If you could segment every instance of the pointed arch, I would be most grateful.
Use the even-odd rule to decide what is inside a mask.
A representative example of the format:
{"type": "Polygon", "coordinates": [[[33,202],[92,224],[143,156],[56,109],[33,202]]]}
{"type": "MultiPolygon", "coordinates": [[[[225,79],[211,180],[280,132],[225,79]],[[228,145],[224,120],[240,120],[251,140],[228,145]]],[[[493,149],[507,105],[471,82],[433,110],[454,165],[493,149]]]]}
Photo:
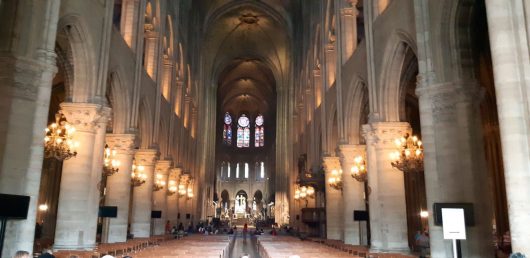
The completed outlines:
{"type": "Polygon", "coordinates": [[[95,48],[92,43],[93,43],[84,21],[78,15],[68,15],[60,18],[58,24],[57,43],[61,49],[65,51],[67,63],[70,63],[67,70],[70,88],[68,92],[69,94],[68,98],[73,102],[77,102],[90,103],[94,101],[96,92],[97,77],[95,68],[97,67],[95,62],[96,58],[95,48]]]}

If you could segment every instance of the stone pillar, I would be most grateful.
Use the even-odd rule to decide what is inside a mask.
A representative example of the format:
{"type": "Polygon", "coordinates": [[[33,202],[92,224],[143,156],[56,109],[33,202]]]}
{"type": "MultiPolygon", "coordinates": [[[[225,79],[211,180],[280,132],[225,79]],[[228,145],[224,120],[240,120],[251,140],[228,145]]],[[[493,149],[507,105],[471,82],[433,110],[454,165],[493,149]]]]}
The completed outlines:
{"type": "Polygon", "coordinates": [[[110,148],[117,151],[115,158],[120,161],[119,172],[107,178],[105,201],[105,205],[110,206],[118,206],[117,218],[110,218],[107,231],[107,243],[126,242],[129,213],[130,190],[131,170],[134,151],[135,134],[110,134],[106,136],[107,143],[110,148]]]}
{"type": "MultiPolygon", "coordinates": [[[[468,257],[485,258],[494,256],[492,233],[492,221],[493,209],[491,183],[486,167],[479,108],[480,100],[480,86],[472,82],[464,85],[460,82],[430,85],[420,81],[420,87],[415,91],[419,97],[419,104],[421,119],[422,135],[425,151],[425,179],[427,199],[427,207],[432,215],[432,203],[445,202],[451,203],[460,202],[473,203],[475,226],[467,228],[467,240],[462,242],[462,257],[468,257]]],[[[450,256],[452,251],[451,241],[444,240],[442,227],[435,226],[431,216],[429,220],[431,251],[431,256],[436,258],[450,256]]]]}
{"type": "Polygon", "coordinates": [[[172,80],[174,66],[172,60],[168,58],[164,58],[163,63],[163,67],[162,82],[161,86],[162,86],[161,92],[167,102],[170,103],[172,80]]]}
{"type": "Polygon", "coordinates": [[[140,12],[140,0],[123,0],[122,3],[121,18],[120,27],[120,31],[125,41],[130,48],[134,51],[136,50],[136,39],[138,36],[138,28],[139,30],[138,21],[139,17],[144,17],[138,14],[144,14],[140,12]]]}
{"type": "Polygon", "coordinates": [[[342,52],[342,60],[345,64],[350,57],[351,57],[357,46],[357,19],[358,11],[356,5],[358,0],[350,0],[351,7],[342,8],[341,12],[342,24],[342,45],[343,43],[342,52]]]}
{"type": "Polygon", "coordinates": [[[351,169],[355,162],[354,161],[355,157],[360,156],[365,157],[366,145],[339,145],[340,153],[340,157],[343,173],[343,210],[344,212],[343,216],[344,220],[344,243],[354,245],[363,245],[367,243],[367,237],[366,222],[359,222],[353,221],[353,214],[354,210],[366,210],[366,206],[364,196],[364,182],[360,182],[351,177],[351,169]]]}
{"type": "Polygon", "coordinates": [[[371,236],[371,250],[378,252],[384,251],[401,252],[408,252],[407,224],[404,179],[403,172],[396,169],[391,166],[390,154],[396,150],[394,142],[395,139],[403,136],[411,131],[409,124],[405,122],[377,122],[363,125],[363,133],[367,143],[367,148],[366,146],[369,193],[369,209],[371,236]]]}
{"type": "Polygon", "coordinates": [[[57,70],[54,50],[60,1],[54,0],[38,1],[31,4],[21,1],[4,1],[0,2],[0,23],[2,27],[0,34],[0,66],[0,109],[2,113],[0,120],[0,193],[30,196],[28,215],[26,220],[11,220],[7,222],[3,250],[0,257],[11,257],[18,249],[32,252],[37,211],[37,205],[43,158],[43,141],[49,105],[52,79],[57,70]],[[32,42],[31,46],[24,44],[12,44],[9,42],[32,42]],[[18,28],[22,27],[34,29],[22,31],[18,28]],[[26,15],[17,15],[22,12],[26,15]]]}
{"type": "Polygon", "coordinates": [[[343,240],[343,211],[342,206],[343,202],[342,191],[330,187],[328,183],[328,179],[331,174],[333,170],[340,170],[341,168],[339,157],[328,157],[323,157],[323,163],[325,171],[325,181],[326,213],[326,231],[327,239],[339,240],[343,240]]]}
{"type": "Polygon", "coordinates": [[[145,31],[145,39],[144,65],[147,73],[155,82],[157,79],[157,67],[158,43],[158,34],[153,31],[145,31]]]}
{"type": "Polygon", "coordinates": [[[151,220],[152,197],[153,193],[153,180],[154,176],[155,162],[158,157],[158,151],[153,149],[139,149],[135,155],[136,165],[144,166],[144,172],[147,176],[146,182],[138,187],[133,187],[133,195],[131,223],[131,234],[133,234],[135,238],[144,238],[150,236],[151,220]]]}
{"type": "MultiPolygon", "coordinates": [[[[175,193],[167,196],[167,214],[166,221],[169,220],[171,225],[178,225],[179,222],[182,222],[182,213],[180,218],[178,218],[178,213],[180,212],[179,205],[179,200],[178,193],[175,193]]],[[[169,187],[169,182],[170,180],[174,180],[176,184],[177,188],[179,180],[178,179],[181,173],[182,169],[180,168],[172,168],[169,173],[167,186],[168,185],[169,187]]],[[[178,192],[178,187],[177,190],[178,192]]]]}
{"type": "Polygon", "coordinates": [[[325,55],[326,65],[326,72],[328,72],[324,75],[328,82],[327,87],[330,88],[333,84],[335,82],[336,70],[336,55],[335,42],[333,41],[327,44],[325,48],[325,52],[326,56],[325,55]]]}
{"type": "MultiPolygon", "coordinates": [[[[57,222],[54,247],[56,249],[93,249],[95,246],[97,222],[98,203],[94,201],[99,199],[99,192],[97,188],[101,174],[101,168],[94,164],[94,157],[95,147],[100,145],[96,144],[97,132],[97,123],[100,118],[101,106],[96,104],[84,103],[62,103],[61,108],[67,120],[76,128],[75,139],[80,144],[78,150],[77,156],[64,161],[61,182],[61,186],[57,216],[57,222]]],[[[103,151],[102,147],[99,151],[103,151]]]]}
{"type": "Polygon", "coordinates": [[[173,162],[169,160],[161,160],[156,163],[155,170],[155,181],[158,175],[160,175],[162,180],[166,182],[166,184],[163,189],[161,189],[153,193],[153,210],[158,210],[162,212],[160,219],[154,219],[154,235],[161,235],[165,234],[165,224],[168,219],[167,208],[167,198],[168,176],[170,168],[173,162]]]}
{"type": "Polygon", "coordinates": [[[530,88],[530,81],[528,73],[530,65],[529,55],[528,38],[530,28],[529,19],[529,7],[527,1],[513,1],[507,2],[486,0],[487,15],[497,102],[504,167],[512,247],[513,252],[520,252],[530,256],[530,206],[530,130],[528,124],[529,118],[528,111],[530,88]]]}

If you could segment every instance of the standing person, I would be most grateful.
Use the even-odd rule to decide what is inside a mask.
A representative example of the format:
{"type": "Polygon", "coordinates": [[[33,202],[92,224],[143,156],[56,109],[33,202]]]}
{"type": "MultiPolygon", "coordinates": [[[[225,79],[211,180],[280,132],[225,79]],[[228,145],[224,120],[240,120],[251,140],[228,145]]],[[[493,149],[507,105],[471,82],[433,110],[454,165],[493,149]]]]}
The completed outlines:
{"type": "Polygon", "coordinates": [[[248,230],[248,226],[247,223],[245,223],[243,229],[243,234],[245,238],[248,230]]]}
{"type": "Polygon", "coordinates": [[[169,220],[168,219],[165,225],[165,233],[168,234],[171,232],[171,225],[169,220]]]}
{"type": "Polygon", "coordinates": [[[45,249],[41,252],[43,253],[37,257],[39,258],[55,258],[55,257],[52,253],[51,249],[45,249]]]}

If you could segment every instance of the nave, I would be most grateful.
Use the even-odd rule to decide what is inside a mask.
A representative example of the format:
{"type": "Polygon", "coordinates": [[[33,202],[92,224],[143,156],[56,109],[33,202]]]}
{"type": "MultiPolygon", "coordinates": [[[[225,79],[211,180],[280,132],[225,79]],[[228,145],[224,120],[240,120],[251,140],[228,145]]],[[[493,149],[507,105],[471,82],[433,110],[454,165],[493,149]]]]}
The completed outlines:
{"type": "Polygon", "coordinates": [[[59,0],[0,0],[0,257],[11,257],[18,252],[37,255],[47,248],[56,253],[100,254],[118,250],[134,253],[181,249],[195,256],[200,242],[211,243],[213,255],[239,256],[244,254],[270,256],[314,255],[321,252],[332,255],[420,255],[435,258],[451,257],[456,246],[466,258],[503,258],[519,254],[530,255],[530,12],[528,0],[59,0]],[[281,237],[263,236],[256,238],[202,238],[194,234],[206,226],[225,230],[245,224],[282,231],[281,237]],[[172,231],[185,238],[165,242],[172,231]]]}

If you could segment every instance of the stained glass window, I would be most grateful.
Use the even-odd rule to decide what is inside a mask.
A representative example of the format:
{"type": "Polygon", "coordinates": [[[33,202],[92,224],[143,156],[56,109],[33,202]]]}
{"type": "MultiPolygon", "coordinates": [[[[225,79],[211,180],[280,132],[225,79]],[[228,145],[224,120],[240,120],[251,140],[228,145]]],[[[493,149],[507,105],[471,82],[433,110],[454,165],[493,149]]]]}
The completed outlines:
{"type": "Polygon", "coordinates": [[[263,147],[264,145],[264,119],[262,115],[261,114],[257,116],[255,122],[255,147],[263,147]]]}
{"type": "Polygon", "coordinates": [[[223,143],[227,145],[231,145],[232,139],[232,119],[229,113],[227,112],[224,117],[223,132],[223,143]]]}
{"type": "Polygon", "coordinates": [[[239,117],[238,121],[237,138],[237,146],[238,148],[249,147],[250,137],[250,128],[249,124],[250,124],[248,117],[244,114],[239,117]]]}
{"type": "Polygon", "coordinates": [[[239,163],[237,163],[236,166],[236,178],[239,178],[239,163]]]}
{"type": "Polygon", "coordinates": [[[264,162],[261,162],[260,167],[260,177],[263,179],[265,177],[265,173],[264,162]]]}
{"type": "Polygon", "coordinates": [[[230,162],[228,162],[227,165],[227,177],[230,178],[231,171],[230,162]]]}

